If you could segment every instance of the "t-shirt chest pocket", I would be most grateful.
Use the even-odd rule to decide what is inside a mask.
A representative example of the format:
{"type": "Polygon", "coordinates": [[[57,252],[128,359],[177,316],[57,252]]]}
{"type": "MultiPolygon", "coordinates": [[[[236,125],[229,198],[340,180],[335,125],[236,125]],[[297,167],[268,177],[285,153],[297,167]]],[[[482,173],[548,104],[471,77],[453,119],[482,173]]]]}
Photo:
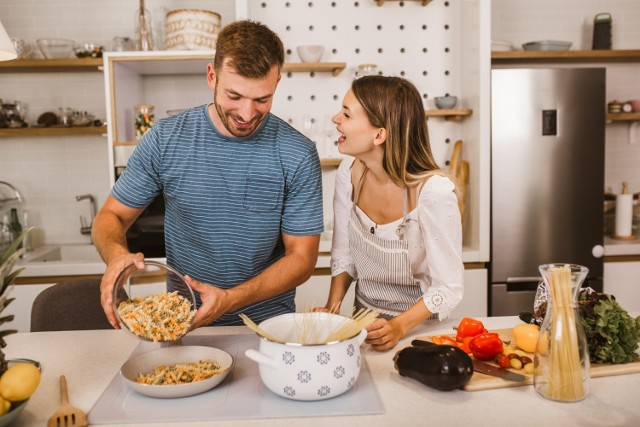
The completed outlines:
{"type": "Polygon", "coordinates": [[[284,185],[281,176],[261,174],[251,174],[247,176],[246,181],[243,206],[250,211],[257,212],[264,212],[277,210],[281,210],[283,201],[283,189],[284,185]]]}

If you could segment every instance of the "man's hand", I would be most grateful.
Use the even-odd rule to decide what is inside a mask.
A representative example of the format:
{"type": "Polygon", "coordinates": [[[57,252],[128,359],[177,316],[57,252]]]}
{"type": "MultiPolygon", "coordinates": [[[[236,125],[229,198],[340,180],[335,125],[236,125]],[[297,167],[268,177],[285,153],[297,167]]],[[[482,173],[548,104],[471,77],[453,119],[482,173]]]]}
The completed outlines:
{"type": "Polygon", "coordinates": [[[144,255],[140,253],[133,254],[129,253],[114,258],[109,264],[102,278],[100,287],[101,295],[101,305],[110,324],[116,329],[120,329],[120,326],[115,315],[113,308],[113,292],[116,280],[118,276],[125,268],[134,263],[138,269],[144,269],[144,255]]]}
{"type": "Polygon", "coordinates": [[[215,286],[200,282],[187,275],[184,279],[192,289],[199,294],[202,303],[195,316],[194,323],[192,329],[208,325],[217,319],[228,311],[228,295],[226,291],[215,286]]]}

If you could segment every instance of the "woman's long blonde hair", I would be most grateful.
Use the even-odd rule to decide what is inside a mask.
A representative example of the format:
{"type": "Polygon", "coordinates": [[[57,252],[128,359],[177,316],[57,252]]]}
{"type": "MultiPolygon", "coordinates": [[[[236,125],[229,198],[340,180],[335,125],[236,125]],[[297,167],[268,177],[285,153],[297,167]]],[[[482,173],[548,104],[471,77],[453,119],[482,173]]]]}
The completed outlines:
{"type": "Polygon", "coordinates": [[[427,124],[421,95],[413,84],[404,78],[383,76],[364,76],[353,81],[351,88],[355,96],[364,109],[367,116],[372,126],[386,129],[386,137],[383,161],[383,168],[395,184],[402,187],[416,185],[429,176],[435,174],[446,174],[441,171],[433,157],[429,141],[427,124]]]}

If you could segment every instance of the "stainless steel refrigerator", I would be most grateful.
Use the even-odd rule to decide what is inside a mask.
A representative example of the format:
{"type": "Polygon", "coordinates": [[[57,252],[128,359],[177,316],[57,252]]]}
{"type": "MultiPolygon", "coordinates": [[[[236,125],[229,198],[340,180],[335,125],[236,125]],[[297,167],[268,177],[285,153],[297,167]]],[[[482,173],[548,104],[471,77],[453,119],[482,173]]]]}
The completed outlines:
{"type": "Polygon", "coordinates": [[[520,68],[492,70],[491,185],[492,189],[490,287],[490,315],[515,315],[522,311],[532,311],[536,287],[541,279],[538,269],[539,264],[555,262],[580,264],[589,268],[589,275],[585,284],[601,291],[603,267],[602,251],[603,237],[605,83],[605,68],[520,68]]]}

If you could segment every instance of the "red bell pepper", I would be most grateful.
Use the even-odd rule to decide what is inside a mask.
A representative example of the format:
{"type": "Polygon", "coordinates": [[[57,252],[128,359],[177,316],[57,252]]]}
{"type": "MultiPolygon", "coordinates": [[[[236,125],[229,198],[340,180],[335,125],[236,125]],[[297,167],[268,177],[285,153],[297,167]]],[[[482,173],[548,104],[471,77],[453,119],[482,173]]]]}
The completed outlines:
{"type": "Polygon", "coordinates": [[[462,343],[465,337],[474,337],[482,333],[486,333],[487,331],[481,321],[471,318],[463,318],[456,329],[457,331],[456,340],[462,343]]]}
{"type": "Polygon", "coordinates": [[[469,346],[474,357],[479,360],[490,360],[503,351],[503,343],[498,334],[496,333],[483,333],[470,340],[469,346]]]}

